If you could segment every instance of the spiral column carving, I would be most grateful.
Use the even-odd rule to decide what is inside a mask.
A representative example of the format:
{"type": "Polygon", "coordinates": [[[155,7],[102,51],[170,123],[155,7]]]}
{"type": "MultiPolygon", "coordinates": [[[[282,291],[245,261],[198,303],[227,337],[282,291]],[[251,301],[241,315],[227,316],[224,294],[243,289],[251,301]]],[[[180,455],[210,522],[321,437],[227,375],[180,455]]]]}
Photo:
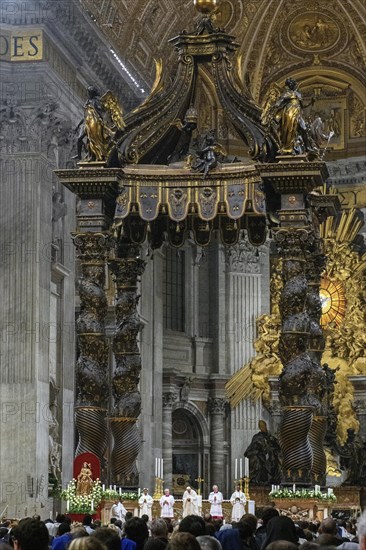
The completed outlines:
{"type": "MultiPolygon", "coordinates": [[[[310,319],[309,334],[309,341],[308,350],[315,369],[321,369],[321,360],[325,345],[325,339],[320,322],[322,309],[319,291],[320,287],[321,275],[325,267],[325,257],[321,240],[316,234],[311,249],[307,251],[306,258],[306,276],[308,283],[308,288],[306,304],[310,319]]],[[[313,419],[309,434],[310,442],[313,453],[313,465],[311,473],[312,481],[315,484],[325,485],[326,479],[326,456],[323,448],[325,436],[327,429],[328,397],[329,385],[327,381],[327,369],[323,370],[325,378],[325,382],[324,386],[319,393],[319,404],[314,413],[316,415],[313,419]]]]}
{"type": "Polygon", "coordinates": [[[309,439],[313,455],[312,478],[313,484],[325,485],[326,481],[326,466],[327,464],[326,457],[323,446],[327,427],[327,418],[324,416],[314,416],[311,425],[309,433],[309,439]]]}
{"type": "Polygon", "coordinates": [[[283,276],[284,284],[280,300],[281,330],[279,352],[284,368],[280,376],[279,398],[283,408],[283,418],[280,428],[280,440],[283,456],[283,469],[284,481],[310,483],[313,464],[313,452],[309,437],[312,414],[320,408],[322,400],[321,396],[325,386],[325,375],[319,364],[311,356],[308,350],[311,332],[311,318],[307,309],[309,288],[306,276],[306,252],[313,246],[314,233],[311,227],[290,227],[279,229],[276,233],[276,243],[283,260],[283,276]]]}
{"type": "Polygon", "coordinates": [[[76,364],[76,390],[75,421],[79,436],[76,452],[76,456],[84,452],[90,452],[95,454],[102,460],[107,445],[107,432],[105,419],[107,410],[109,392],[108,385],[108,347],[105,334],[105,320],[107,312],[107,301],[105,293],[105,266],[106,256],[110,243],[108,234],[99,232],[93,233],[86,232],[72,235],[76,249],[81,271],[78,287],[80,299],[80,311],[76,324],[76,328],[78,336],[79,354],[76,364]]]}
{"type": "Polygon", "coordinates": [[[290,472],[300,470],[305,471],[309,471],[312,465],[313,453],[309,437],[308,438],[312,422],[312,407],[293,407],[284,407],[283,415],[280,426],[281,440],[281,448],[283,455],[283,469],[286,473],[288,478],[292,477],[290,472]]]}
{"type": "Polygon", "coordinates": [[[115,366],[111,383],[114,402],[111,413],[110,424],[114,440],[111,458],[111,471],[113,482],[126,486],[138,485],[138,474],[136,464],[136,459],[141,446],[141,438],[136,423],[141,411],[141,397],[138,387],[141,368],[141,359],[138,342],[138,337],[142,325],[137,308],[139,297],[137,293],[137,286],[145,266],[145,262],[138,257],[138,251],[131,247],[129,247],[129,257],[117,258],[109,263],[115,281],[117,294],[116,299],[116,328],[113,340],[113,350],[115,358],[115,366]]]}

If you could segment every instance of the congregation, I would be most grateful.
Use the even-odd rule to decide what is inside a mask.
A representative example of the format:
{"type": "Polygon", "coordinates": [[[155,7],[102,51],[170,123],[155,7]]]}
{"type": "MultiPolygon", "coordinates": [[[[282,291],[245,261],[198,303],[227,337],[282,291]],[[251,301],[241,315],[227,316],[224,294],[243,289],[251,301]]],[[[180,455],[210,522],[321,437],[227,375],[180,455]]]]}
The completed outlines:
{"type": "MultiPolygon", "coordinates": [[[[320,522],[315,520],[307,521],[281,515],[277,509],[270,507],[263,510],[260,517],[247,513],[242,516],[240,520],[226,523],[220,517],[207,514],[203,517],[193,514],[186,515],[179,522],[165,516],[151,520],[147,514],[134,518],[131,512],[125,512],[124,523],[112,515],[109,526],[102,526],[99,520],[92,520],[92,516],[85,515],[82,523],[72,523],[70,516],[58,515],[55,522],[49,519],[41,521],[39,516],[22,519],[18,522],[4,521],[0,526],[0,550],[100,550],[243,550],[332,550],[336,548],[340,550],[366,550],[366,510],[358,520],[338,521],[329,517],[320,522]]],[[[211,506],[219,506],[216,499],[211,506]]],[[[213,491],[218,499],[217,492],[213,491]]]]}

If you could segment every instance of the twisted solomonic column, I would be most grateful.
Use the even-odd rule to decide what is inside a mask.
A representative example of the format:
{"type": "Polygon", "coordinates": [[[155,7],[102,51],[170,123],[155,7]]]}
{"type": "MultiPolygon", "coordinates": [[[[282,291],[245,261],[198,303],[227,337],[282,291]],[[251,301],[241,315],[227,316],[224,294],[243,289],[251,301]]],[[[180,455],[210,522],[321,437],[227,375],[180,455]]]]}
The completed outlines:
{"type": "Polygon", "coordinates": [[[289,228],[279,229],[276,233],[276,242],[283,260],[283,274],[284,285],[282,290],[280,303],[281,321],[281,331],[279,347],[279,354],[284,367],[279,379],[279,396],[283,411],[283,415],[280,427],[280,441],[283,457],[283,465],[284,481],[310,483],[313,465],[313,451],[309,436],[313,414],[321,405],[321,392],[325,385],[325,376],[321,367],[314,362],[308,352],[311,320],[306,308],[308,292],[308,284],[305,274],[305,253],[312,245],[314,237],[313,232],[310,228],[289,228]]]}
{"type": "MultiPolygon", "coordinates": [[[[326,263],[321,240],[319,237],[315,237],[310,250],[308,249],[306,255],[306,266],[305,273],[308,283],[306,306],[310,319],[308,352],[312,360],[315,369],[321,368],[321,360],[325,345],[325,339],[320,322],[322,309],[319,291],[320,287],[321,275],[324,269],[326,263]]],[[[309,438],[313,453],[313,463],[311,475],[313,484],[325,485],[326,481],[326,456],[324,450],[324,441],[327,429],[328,399],[328,385],[327,383],[318,391],[319,405],[315,411],[309,433],[309,438]]]]}
{"type": "Polygon", "coordinates": [[[141,437],[136,425],[141,409],[141,397],[138,387],[141,368],[141,358],[138,343],[138,337],[142,325],[137,308],[139,297],[137,290],[138,281],[144,271],[145,263],[133,253],[133,257],[117,258],[109,263],[115,280],[117,293],[116,302],[116,328],[113,343],[113,350],[115,357],[115,368],[112,378],[112,391],[114,402],[110,423],[114,441],[111,460],[112,481],[121,485],[130,486],[138,485],[138,474],[136,466],[136,460],[141,444],[141,437]]]}
{"type": "Polygon", "coordinates": [[[78,336],[79,354],[76,365],[76,392],[75,421],[79,436],[76,456],[85,452],[95,453],[101,460],[106,449],[107,439],[107,432],[105,420],[109,392],[108,385],[108,347],[105,332],[105,320],[107,312],[107,301],[104,289],[105,285],[105,266],[106,256],[110,243],[108,235],[103,233],[80,233],[72,235],[80,264],[81,274],[78,284],[80,300],[80,311],[76,324],[76,328],[78,336]]]}

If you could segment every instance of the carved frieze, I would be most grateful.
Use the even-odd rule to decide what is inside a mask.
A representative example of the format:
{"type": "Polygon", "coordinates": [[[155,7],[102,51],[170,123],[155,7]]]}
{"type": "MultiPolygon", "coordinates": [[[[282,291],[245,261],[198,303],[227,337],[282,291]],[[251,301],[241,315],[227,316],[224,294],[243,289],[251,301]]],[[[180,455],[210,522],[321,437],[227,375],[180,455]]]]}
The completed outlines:
{"type": "Polygon", "coordinates": [[[226,250],[226,263],[228,271],[244,273],[260,273],[260,254],[263,254],[264,252],[253,246],[247,240],[242,240],[230,248],[230,250],[226,250]]]}

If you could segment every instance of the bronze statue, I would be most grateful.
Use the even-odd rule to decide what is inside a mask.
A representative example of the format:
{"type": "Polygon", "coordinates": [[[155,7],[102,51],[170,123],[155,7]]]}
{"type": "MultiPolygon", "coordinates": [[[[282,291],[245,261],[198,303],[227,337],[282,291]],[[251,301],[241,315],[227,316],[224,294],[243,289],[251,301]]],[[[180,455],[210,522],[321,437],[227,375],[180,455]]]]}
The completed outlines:
{"type": "Polygon", "coordinates": [[[84,106],[84,119],[81,120],[76,129],[80,129],[77,144],[77,155],[73,158],[81,159],[83,146],[85,146],[87,154],[85,162],[100,162],[106,160],[117,139],[121,134],[125,126],[122,114],[122,110],[116,97],[108,90],[102,97],[95,86],[89,86],[87,90],[88,94],[88,98],[84,106]],[[84,138],[86,138],[86,146],[84,143],[84,138]]]}
{"type": "Polygon", "coordinates": [[[210,130],[204,137],[202,146],[197,148],[197,153],[196,157],[192,162],[191,166],[192,170],[203,173],[203,177],[206,178],[209,171],[217,166],[219,159],[226,157],[226,153],[224,149],[215,139],[214,130],[210,130]]]}
{"type": "Polygon", "coordinates": [[[272,86],[266,96],[264,109],[262,115],[262,121],[264,125],[272,126],[277,136],[279,148],[279,153],[283,155],[291,155],[302,154],[308,152],[315,152],[308,128],[303,117],[303,110],[314,103],[314,97],[308,105],[303,104],[301,93],[298,90],[298,82],[292,78],[288,78],[285,83],[285,88],[281,91],[276,85],[272,86]]]}
{"type": "Polygon", "coordinates": [[[197,128],[198,115],[197,111],[194,107],[190,107],[187,111],[184,118],[183,124],[179,118],[173,122],[174,127],[175,125],[181,133],[176,146],[172,154],[167,159],[169,164],[183,160],[191,153],[190,149],[192,141],[193,133],[197,128]]]}
{"type": "Polygon", "coordinates": [[[265,485],[271,483],[280,483],[281,477],[280,447],[276,437],[269,433],[265,421],[260,420],[258,426],[261,431],[254,435],[250,444],[243,455],[249,459],[249,472],[250,482],[255,485],[265,485]]]}
{"type": "Polygon", "coordinates": [[[93,485],[91,465],[86,462],[84,462],[80,472],[77,478],[77,495],[87,495],[91,492],[93,485]]]}

